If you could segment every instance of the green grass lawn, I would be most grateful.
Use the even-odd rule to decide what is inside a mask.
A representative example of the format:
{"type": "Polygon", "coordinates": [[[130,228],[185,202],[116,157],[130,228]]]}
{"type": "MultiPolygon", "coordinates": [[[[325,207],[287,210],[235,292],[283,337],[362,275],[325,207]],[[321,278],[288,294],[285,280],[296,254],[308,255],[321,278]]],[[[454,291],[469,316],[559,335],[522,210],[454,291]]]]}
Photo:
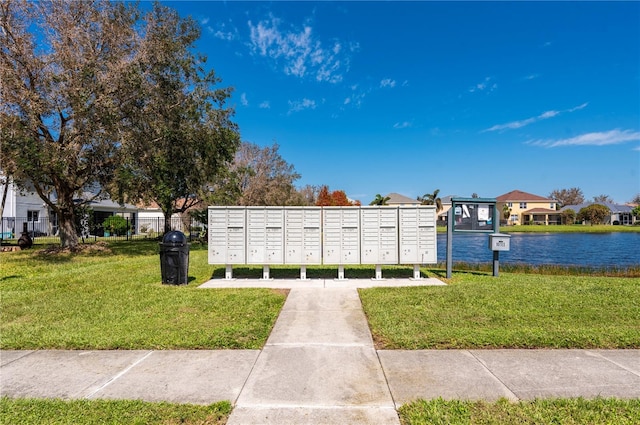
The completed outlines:
{"type": "Polygon", "coordinates": [[[226,423],[231,410],[231,404],[227,402],[221,402],[208,405],[177,404],[122,400],[79,400],[65,401],[57,399],[11,399],[4,397],[0,399],[0,424],[32,424],[36,425],[51,424],[79,425],[92,424],[111,424],[115,425],[126,424],[137,424],[144,425],[151,424],[222,425],[226,423]]]}
{"type": "Polygon", "coordinates": [[[116,242],[99,249],[77,254],[64,253],[46,254],[39,249],[0,254],[0,291],[2,307],[0,311],[0,349],[11,349],[255,349],[263,347],[286,297],[286,292],[263,289],[197,289],[198,285],[211,278],[212,267],[207,264],[207,249],[194,244],[191,249],[189,275],[192,281],[186,286],[162,285],[157,242],[116,242]]]}
{"type": "Polygon", "coordinates": [[[632,226],[610,225],[585,225],[578,224],[574,225],[526,225],[504,226],[500,226],[500,232],[504,233],[525,232],[561,233],[600,233],[623,232],[640,232],[640,226],[636,225],[632,226]]]}
{"type": "Polygon", "coordinates": [[[393,349],[551,348],[639,348],[640,310],[640,279],[584,276],[556,276],[529,274],[501,273],[499,278],[479,273],[455,273],[447,287],[373,288],[359,290],[373,336],[378,348],[393,349]]]}
{"type": "MultiPolygon", "coordinates": [[[[157,242],[114,242],[78,253],[44,253],[40,247],[26,251],[0,254],[0,349],[185,349],[260,348],[264,343],[286,298],[286,292],[261,289],[197,289],[198,285],[213,276],[220,277],[224,269],[207,265],[206,248],[193,243],[190,256],[190,285],[177,287],[161,284],[157,242]]],[[[515,273],[501,272],[499,279],[486,272],[456,272],[446,287],[378,288],[359,290],[378,347],[415,349],[426,348],[640,348],[640,278],[580,276],[578,269],[568,274],[515,273]]],[[[402,424],[503,424],[550,423],[577,424],[603,423],[640,424],[640,400],[564,399],[513,403],[502,401],[496,403],[436,400],[411,402],[400,409],[402,424]]],[[[96,424],[101,423],[225,424],[232,406],[227,402],[201,406],[133,401],[80,400],[76,401],[16,399],[1,398],[0,403],[0,423],[96,424]]],[[[347,267],[347,278],[371,278],[374,272],[372,266],[347,267]]],[[[272,267],[272,277],[296,278],[300,270],[296,267],[272,267]]],[[[309,277],[335,277],[336,268],[321,266],[308,269],[309,277]]],[[[405,267],[384,267],[384,277],[409,277],[412,269],[405,267]]],[[[237,267],[233,274],[238,277],[260,277],[260,267],[237,267]]],[[[422,269],[424,274],[441,276],[443,271],[422,269]]]]}
{"type": "MultiPolygon", "coordinates": [[[[640,400],[598,399],[542,399],[512,403],[506,400],[500,400],[496,402],[468,401],[421,400],[403,405],[399,410],[402,425],[440,424],[444,425],[491,424],[557,424],[570,425],[601,424],[634,425],[640,423],[640,400]]],[[[224,425],[232,409],[227,401],[204,406],[199,405],[106,400],[72,400],[74,401],[0,398],[0,424],[67,424],[71,425],[106,424],[153,424],[224,425]]]]}
{"type": "Polygon", "coordinates": [[[445,401],[441,399],[426,401],[422,400],[403,405],[399,410],[402,425],[442,424],[441,425],[493,424],[497,425],[548,424],[577,425],[598,424],[634,425],[640,423],[640,400],[599,399],[587,400],[580,398],[573,399],[540,399],[533,401],[522,401],[514,404],[504,399],[493,403],[481,401],[445,401]]]}
{"type": "MultiPolygon", "coordinates": [[[[573,225],[526,225],[500,226],[500,232],[503,233],[564,233],[601,233],[624,232],[633,232],[640,233],[640,225],[627,226],[615,225],[586,225],[577,224],[573,225]]],[[[437,233],[446,233],[448,227],[444,226],[437,226],[437,233]]]]}

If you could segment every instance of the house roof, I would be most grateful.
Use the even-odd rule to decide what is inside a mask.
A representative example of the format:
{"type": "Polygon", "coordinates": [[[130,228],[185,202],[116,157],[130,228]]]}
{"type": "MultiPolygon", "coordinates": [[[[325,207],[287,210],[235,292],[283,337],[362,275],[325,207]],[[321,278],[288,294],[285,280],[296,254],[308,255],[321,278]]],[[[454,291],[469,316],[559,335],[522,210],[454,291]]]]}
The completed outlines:
{"type": "Polygon", "coordinates": [[[522,212],[525,214],[561,214],[561,211],[543,208],[535,208],[528,210],[522,212]]]}
{"type": "Polygon", "coordinates": [[[390,199],[387,202],[387,204],[401,204],[420,205],[421,203],[420,201],[405,196],[397,193],[390,193],[386,196],[390,199]]]}
{"type": "Polygon", "coordinates": [[[612,203],[604,202],[587,202],[582,204],[574,205],[569,205],[562,208],[561,211],[564,211],[570,209],[577,213],[583,208],[587,207],[594,204],[604,205],[613,213],[629,213],[634,209],[631,206],[612,203]]]}
{"type": "Polygon", "coordinates": [[[551,202],[555,202],[555,200],[537,195],[525,192],[518,190],[514,190],[504,194],[497,197],[496,200],[499,202],[509,202],[530,201],[551,202]]]}

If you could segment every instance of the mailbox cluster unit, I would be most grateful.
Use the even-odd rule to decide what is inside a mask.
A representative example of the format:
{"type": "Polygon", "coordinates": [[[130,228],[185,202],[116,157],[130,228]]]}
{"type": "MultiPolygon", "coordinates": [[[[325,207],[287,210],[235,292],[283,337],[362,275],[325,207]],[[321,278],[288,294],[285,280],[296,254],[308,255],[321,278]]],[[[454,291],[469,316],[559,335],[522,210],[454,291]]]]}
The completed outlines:
{"type": "Polygon", "coordinates": [[[263,265],[265,269],[263,277],[268,278],[268,266],[282,264],[301,265],[301,278],[306,278],[306,265],[323,264],[339,266],[338,279],[344,279],[344,265],[361,264],[376,264],[376,278],[381,278],[380,264],[414,264],[414,277],[419,278],[418,265],[437,263],[436,222],[435,206],[368,207],[209,207],[208,214],[209,230],[209,264],[227,265],[226,278],[231,278],[231,265],[256,264],[263,265]]]}

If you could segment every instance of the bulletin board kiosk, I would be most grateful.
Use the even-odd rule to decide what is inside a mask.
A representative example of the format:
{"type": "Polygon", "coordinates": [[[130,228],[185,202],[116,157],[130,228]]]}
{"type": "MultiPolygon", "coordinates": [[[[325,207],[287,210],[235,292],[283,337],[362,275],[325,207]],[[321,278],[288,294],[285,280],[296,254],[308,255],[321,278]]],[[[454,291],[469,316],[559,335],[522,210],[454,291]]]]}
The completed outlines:
{"type": "Polygon", "coordinates": [[[497,202],[495,198],[452,198],[452,206],[448,213],[447,222],[447,235],[446,262],[447,266],[446,277],[450,279],[452,272],[452,255],[453,233],[485,233],[489,234],[489,248],[493,253],[493,275],[498,277],[499,271],[499,251],[506,251],[510,250],[509,235],[499,234],[499,212],[497,209],[497,202]]]}

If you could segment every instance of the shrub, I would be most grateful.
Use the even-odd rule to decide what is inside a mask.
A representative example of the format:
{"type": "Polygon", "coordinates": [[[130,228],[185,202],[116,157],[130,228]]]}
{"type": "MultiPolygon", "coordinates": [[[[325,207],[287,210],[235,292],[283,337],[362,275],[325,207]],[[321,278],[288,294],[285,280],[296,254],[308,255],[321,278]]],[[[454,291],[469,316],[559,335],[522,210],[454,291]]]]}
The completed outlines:
{"type": "Polygon", "coordinates": [[[109,217],[103,222],[103,226],[104,230],[116,235],[121,236],[125,235],[129,228],[129,224],[127,220],[120,216],[115,215],[109,217]]]}

